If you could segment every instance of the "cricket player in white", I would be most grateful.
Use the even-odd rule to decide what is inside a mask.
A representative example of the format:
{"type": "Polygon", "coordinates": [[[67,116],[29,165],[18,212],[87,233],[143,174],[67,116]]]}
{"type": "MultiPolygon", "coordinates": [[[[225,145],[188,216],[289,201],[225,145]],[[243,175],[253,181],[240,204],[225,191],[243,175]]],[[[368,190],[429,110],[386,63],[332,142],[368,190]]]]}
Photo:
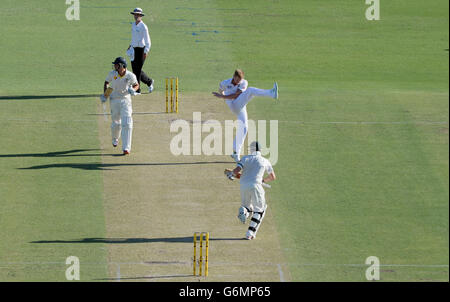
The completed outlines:
{"type": "Polygon", "coordinates": [[[251,212],[253,213],[245,238],[249,240],[254,239],[264,217],[267,209],[264,190],[262,184],[267,183],[276,179],[276,176],[271,164],[266,158],[262,157],[258,142],[252,142],[250,145],[250,150],[251,154],[242,157],[242,159],[237,163],[237,167],[232,171],[230,171],[227,175],[230,180],[235,179],[241,172],[240,179],[241,205],[239,209],[238,219],[245,224],[251,212]],[[267,171],[268,176],[264,178],[264,176],[267,171]]]}
{"type": "MultiPolygon", "coordinates": [[[[130,154],[131,148],[133,121],[132,116],[132,106],[131,95],[136,95],[139,88],[139,85],[136,76],[131,72],[126,69],[127,65],[126,60],[121,57],[117,57],[113,63],[114,65],[114,70],[109,73],[105,80],[104,87],[104,93],[107,89],[109,85],[113,90],[109,97],[110,99],[111,117],[112,121],[111,125],[112,143],[113,147],[117,147],[120,137],[122,137],[122,143],[123,155],[130,154]]],[[[107,96],[104,94],[100,97],[102,102],[106,102],[107,96]]]]}
{"type": "Polygon", "coordinates": [[[255,96],[260,96],[271,97],[278,100],[278,86],[275,81],[273,88],[266,90],[252,87],[248,87],[248,83],[244,78],[244,74],[242,70],[238,69],[234,73],[233,78],[228,79],[221,82],[219,88],[219,92],[213,92],[213,95],[219,98],[225,99],[227,104],[233,113],[236,114],[238,121],[235,138],[233,142],[233,153],[232,157],[237,163],[240,159],[240,153],[246,137],[248,129],[248,117],[246,107],[247,103],[255,96]]]}

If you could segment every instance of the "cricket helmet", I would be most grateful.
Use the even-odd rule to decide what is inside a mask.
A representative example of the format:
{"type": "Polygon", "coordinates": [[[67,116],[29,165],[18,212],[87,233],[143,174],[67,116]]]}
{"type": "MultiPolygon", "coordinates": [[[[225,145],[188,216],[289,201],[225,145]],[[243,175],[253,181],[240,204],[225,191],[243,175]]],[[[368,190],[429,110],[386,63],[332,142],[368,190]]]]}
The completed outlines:
{"type": "Polygon", "coordinates": [[[144,14],[142,9],[138,7],[136,8],[131,12],[129,13],[133,15],[138,15],[145,16],[145,14],[144,14]]]}
{"type": "Polygon", "coordinates": [[[118,64],[122,67],[127,68],[127,64],[126,60],[122,57],[117,57],[112,64],[118,64]]]}
{"type": "Polygon", "coordinates": [[[250,144],[249,148],[251,153],[259,151],[261,151],[260,144],[259,145],[258,141],[254,141],[250,144]]]}

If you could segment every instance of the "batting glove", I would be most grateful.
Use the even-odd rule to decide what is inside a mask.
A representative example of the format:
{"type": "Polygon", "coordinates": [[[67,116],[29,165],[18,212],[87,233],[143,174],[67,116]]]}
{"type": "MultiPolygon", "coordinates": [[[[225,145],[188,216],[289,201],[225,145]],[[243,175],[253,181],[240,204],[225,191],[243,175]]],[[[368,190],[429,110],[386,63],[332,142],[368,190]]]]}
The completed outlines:
{"type": "Polygon", "coordinates": [[[100,97],[101,102],[104,103],[108,100],[107,99],[103,93],[100,97]]]}
{"type": "Polygon", "coordinates": [[[233,181],[235,178],[232,171],[228,171],[227,170],[226,175],[228,179],[233,181]]]}
{"type": "Polygon", "coordinates": [[[135,90],[130,86],[128,89],[128,92],[131,93],[129,94],[133,96],[137,94],[135,90]]]}

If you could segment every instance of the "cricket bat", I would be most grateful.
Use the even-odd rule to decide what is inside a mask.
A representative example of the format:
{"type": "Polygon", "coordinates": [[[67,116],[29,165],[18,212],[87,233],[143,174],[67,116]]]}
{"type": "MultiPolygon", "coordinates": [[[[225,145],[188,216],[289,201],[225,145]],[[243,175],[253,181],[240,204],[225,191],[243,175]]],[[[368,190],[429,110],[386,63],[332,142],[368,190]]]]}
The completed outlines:
{"type": "Polygon", "coordinates": [[[103,110],[104,120],[107,121],[107,116],[106,107],[106,103],[103,103],[103,110]]]}
{"type": "MultiPolygon", "coordinates": [[[[110,96],[113,90],[111,87],[108,87],[105,91],[104,95],[107,99],[110,96]]],[[[103,103],[103,108],[104,120],[107,121],[107,120],[106,103],[103,103]]]]}

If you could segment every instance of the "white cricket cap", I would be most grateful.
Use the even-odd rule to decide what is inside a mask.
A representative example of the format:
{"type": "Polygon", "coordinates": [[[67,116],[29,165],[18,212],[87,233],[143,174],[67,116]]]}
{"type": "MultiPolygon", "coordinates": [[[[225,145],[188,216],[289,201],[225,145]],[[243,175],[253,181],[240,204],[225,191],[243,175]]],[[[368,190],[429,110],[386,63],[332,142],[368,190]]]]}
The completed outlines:
{"type": "Polygon", "coordinates": [[[134,14],[132,15],[136,14],[144,16],[146,15],[144,14],[142,9],[138,7],[134,9],[132,13],[131,11],[130,14],[134,14]]]}

